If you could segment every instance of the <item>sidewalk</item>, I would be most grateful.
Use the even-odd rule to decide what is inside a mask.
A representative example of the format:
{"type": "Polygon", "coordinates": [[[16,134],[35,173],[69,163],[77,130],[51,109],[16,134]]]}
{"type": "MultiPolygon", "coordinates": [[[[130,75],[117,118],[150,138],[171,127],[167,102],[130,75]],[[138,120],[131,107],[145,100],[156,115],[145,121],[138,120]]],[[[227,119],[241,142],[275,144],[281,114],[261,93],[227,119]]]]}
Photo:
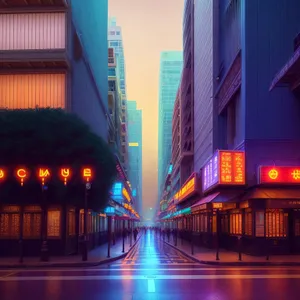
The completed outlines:
{"type": "Polygon", "coordinates": [[[183,245],[180,238],[178,238],[177,247],[174,246],[174,242],[173,238],[170,238],[170,242],[165,241],[165,243],[178,250],[183,254],[195,261],[204,264],[216,265],[227,266],[300,266],[300,255],[278,255],[270,256],[268,261],[265,256],[255,256],[247,255],[242,253],[241,261],[239,261],[239,254],[235,252],[228,251],[224,249],[220,249],[219,254],[219,260],[216,260],[216,250],[197,246],[194,246],[194,254],[192,255],[190,243],[183,239],[183,245]]]}
{"type": "Polygon", "coordinates": [[[19,257],[0,257],[0,269],[17,268],[54,268],[85,267],[90,267],[110,263],[125,257],[128,253],[135,245],[139,240],[142,234],[139,234],[136,242],[132,241],[132,247],[130,247],[130,243],[129,238],[125,238],[125,253],[122,252],[122,238],[116,241],[115,245],[111,245],[110,252],[110,258],[107,258],[108,247],[107,243],[100,246],[92,250],[88,254],[88,261],[82,261],[82,257],[81,254],[77,255],[63,256],[53,256],[49,258],[49,262],[41,262],[39,257],[24,257],[23,263],[19,263],[19,257]]]}

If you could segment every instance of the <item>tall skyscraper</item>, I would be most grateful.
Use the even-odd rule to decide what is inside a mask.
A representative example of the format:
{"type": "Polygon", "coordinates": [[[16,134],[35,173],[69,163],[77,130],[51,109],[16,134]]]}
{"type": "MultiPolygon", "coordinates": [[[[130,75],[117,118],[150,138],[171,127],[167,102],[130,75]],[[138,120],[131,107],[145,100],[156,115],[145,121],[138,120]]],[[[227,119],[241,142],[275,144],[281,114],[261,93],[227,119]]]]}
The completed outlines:
{"type": "Polygon", "coordinates": [[[180,51],[165,51],[161,53],[160,62],[159,89],[159,100],[158,123],[158,197],[161,198],[162,187],[165,176],[167,174],[171,158],[172,136],[172,120],[174,104],[181,77],[183,62],[183,53],[180,51]]]}
{"type": "Polygon", "coordinates": [[[129,158],[129,162],[128,173],[133,195],[135,197],[137,205],[136,206],[139,213],[143,212],[142,211],[142,150],[142,110],[137,108],[136,101],[127,101],[128,117],[128,142],[129,150],[128,148],[129,158]]]}
{"type": "Polygon", "coordinates": [[[121,121],[123,129],[122,130],[123,134],[122,138],[121,159],[123,167],[126,172],[128,171],[128,135],[127,104],[125,72],[125,63],[123,46],[121,26],[117,26],[116,17],[110,17],[108,23],[108,47],[113,48],[117,65],[116,72],[117,81],[118,81],[121,92],[121,121]]]}

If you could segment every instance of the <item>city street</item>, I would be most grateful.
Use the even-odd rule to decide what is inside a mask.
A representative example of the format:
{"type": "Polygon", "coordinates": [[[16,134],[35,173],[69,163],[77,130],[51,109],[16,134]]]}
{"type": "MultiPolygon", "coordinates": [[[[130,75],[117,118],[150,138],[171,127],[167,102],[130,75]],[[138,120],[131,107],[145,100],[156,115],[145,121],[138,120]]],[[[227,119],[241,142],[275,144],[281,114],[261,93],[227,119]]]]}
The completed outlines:
{"type": "Polygon", "coordinates": [[[177,300],[202,299],[216,300],[239,299],[243,300],[252,299],[292,300],[299,298],[300,288],[299,282],[300,276],[300,268],[292,267],[252,267],[212,267],[195,263],[164,243],[152,232],[147,231],[141,238],[136,248],[131,251],[124,260],[96,268],[68,269],[0,270],[0,300],[21,299],[47,299],[52,300],[75,299],[107,299],[124,300],[135,299],[145,300],[152,299],[162,300],[167,299],[177,300]]]}

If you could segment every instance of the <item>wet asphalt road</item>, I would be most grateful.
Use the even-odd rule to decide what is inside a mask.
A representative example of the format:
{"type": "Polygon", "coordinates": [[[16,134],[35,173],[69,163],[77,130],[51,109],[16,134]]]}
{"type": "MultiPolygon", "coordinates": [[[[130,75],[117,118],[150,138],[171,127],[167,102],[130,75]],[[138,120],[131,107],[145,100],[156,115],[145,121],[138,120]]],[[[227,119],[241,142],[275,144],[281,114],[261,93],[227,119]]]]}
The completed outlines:
{"type": "Polygon", "coordinates": [[[16,270],[0,270],[0,300],[9,300],[29,299],[36,300],[64,300],[68,299],[77,300],[98,300],[102,299],[109,300],[163,300],[167,299],[174,300],[193,300],[197,299],[208,300],[248,300],[256,299],[288,300],[300,299],[300,267],[252,267],[211,267],[195,263],[161,241],[152,233],[148,232],[140,240],[137,247],[123,260],[96,268],[76,269],[56,269],[16,270]]]}

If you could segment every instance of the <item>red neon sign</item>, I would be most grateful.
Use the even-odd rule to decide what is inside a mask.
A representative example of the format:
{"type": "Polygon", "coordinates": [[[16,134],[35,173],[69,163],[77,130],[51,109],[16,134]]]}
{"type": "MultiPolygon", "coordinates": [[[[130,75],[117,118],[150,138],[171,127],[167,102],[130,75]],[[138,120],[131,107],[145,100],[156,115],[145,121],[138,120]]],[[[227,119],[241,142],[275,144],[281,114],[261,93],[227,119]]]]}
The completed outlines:
{"type": "Polygon", "coordinates": [[[300,166],[289,167],[285,166],[260,166],[259,171],[259,183],[264,184],[274,184],[278,183],[283,184],[300,184],[300,166]]]}
{"type": "Polygon", "coordinates": [[[16,170],[16,175],[19,180],[20,180],[21,186],[23,186],[24,182],[24,181],[27,177],[28,175],[28,171],[24,168],[20,168],[16,170]]]}

